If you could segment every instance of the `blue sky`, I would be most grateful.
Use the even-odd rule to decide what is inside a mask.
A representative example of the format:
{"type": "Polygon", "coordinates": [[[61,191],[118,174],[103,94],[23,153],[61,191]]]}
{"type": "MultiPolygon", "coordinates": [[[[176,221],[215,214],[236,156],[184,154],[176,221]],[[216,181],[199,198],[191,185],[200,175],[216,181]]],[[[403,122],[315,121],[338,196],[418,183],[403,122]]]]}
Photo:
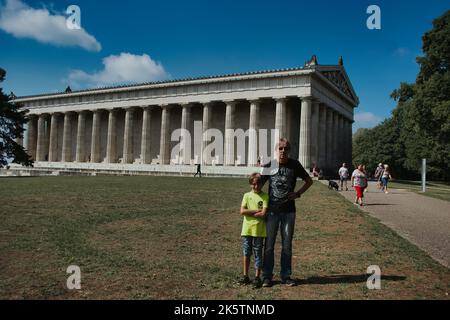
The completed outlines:
{"type": "Polygon", "coordinates": [[[7,79],[2,85],[5,92],[13,91],[17,96],[62,91],[69,84],[75,89],[122,83],[170,79],[302,66],[313,54],[317,55],[319,64],[336,64],[340,55],[344,57],[344,65],[361,102],[355,113],[355,128],[370,127],[389,116],[395,104],[388,96],[402,81],[413,82],[418,71],[415,57],[421,54],[421,35],[432,28],[432,20],[450,9],[447,1],[436,0],[418,1],[381,1],[377,0],[315,1],[224,1],[178,1],[86,1],[82,0],[60,1],[0,0],[0,67],[7,69],[7,79]],[[62,27],[65,9],[73,3],[81,8],[81,30],[71,30],[62,27]],[[370,30],[366,27],[367,7],[372,4],[381,7],[381,30],[370,30]]]}

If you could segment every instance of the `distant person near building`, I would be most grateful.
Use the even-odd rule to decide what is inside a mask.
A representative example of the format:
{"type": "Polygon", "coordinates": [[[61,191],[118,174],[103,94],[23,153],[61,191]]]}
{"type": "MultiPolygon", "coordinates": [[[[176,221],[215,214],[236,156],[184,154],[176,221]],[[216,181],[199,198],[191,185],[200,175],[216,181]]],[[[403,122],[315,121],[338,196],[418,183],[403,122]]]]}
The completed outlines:
{"type": "Polygon", "coordinates": [[[197,166],[197,170],[194,176],[195,178],[197,175],[198,173],[201,179],[202,174],[201,169],[201,164],[199,163],[195,166],[197,166]]]}
{"type": "Polygon", "coordinates": [[[345,162],[343,163],[341,168],[339,169],[340,185],[341,191],[343,191],[344,184],[345,186],[346,191],[348,191],[348,187],[347,183],[349,176],[349,172],[345,162]]]}

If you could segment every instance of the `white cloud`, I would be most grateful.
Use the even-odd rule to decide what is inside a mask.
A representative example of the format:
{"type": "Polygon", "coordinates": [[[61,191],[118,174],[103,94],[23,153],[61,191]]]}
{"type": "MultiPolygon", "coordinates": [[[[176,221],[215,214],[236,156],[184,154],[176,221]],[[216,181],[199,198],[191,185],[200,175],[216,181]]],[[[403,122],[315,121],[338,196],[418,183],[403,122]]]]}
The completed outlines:
{"type": "Polygon", "coordinates": [[[168,74],[160,63],[152,60],[150,56],[146,54],[140,55],[136,55],[128,53],[121,53],[118,55],[111,55],[103,59],[104,68],[102,70],[90,74],[81,70],[75,70],[71,71],[68,77],[69,82],[76,87],[82,86],[105,86],[117,84],[134,83],[157,81],[164,80],[169,78],[168,74]]]}
{"type": "MultiPolygon", "coordinates": [[[[0,29],[13,35],[18,38],[30,38],[41,42],[59,46],[77,46],[90,51],[101,51],[101,44],[92,36],[83,29],[69,29],[66,24],[66,16],[50,13],[48,9],[44,8],[40,9],[34,9],[19,0],[6,0],[6,3],[0,7],[0,29]]],[[[81,27],[83,22],[81,18],[81,27]]]]}
{"type": "Polygon", "coordinates": [[[354,114],[354,120],[355,122],[353,126],[354,131],[355,131],[359,128],[371,128],[375,126],[381,122],[384,119],[370,112],[359,112],[354,114]]]}

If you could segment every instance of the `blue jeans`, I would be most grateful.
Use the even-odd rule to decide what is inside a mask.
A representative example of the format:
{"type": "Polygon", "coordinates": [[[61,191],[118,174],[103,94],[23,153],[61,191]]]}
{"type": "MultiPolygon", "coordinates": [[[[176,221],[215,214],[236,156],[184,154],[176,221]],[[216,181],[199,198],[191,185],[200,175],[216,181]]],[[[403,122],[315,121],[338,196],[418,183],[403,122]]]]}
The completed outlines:
{"type": "Polygon", "coordinates": [[[278,230],[279,227],[281,234],[282,247],[280,263],[281,267],[280,274],[281,279],[285,279],[291,276],[292,270],[292,242],[294,230],[296,214],[295,212],[277,213],[270,211],[267,213],[266,224],[267,235],[264,253],[263,274],[264,279],[273,279],[274,259],[274,248],[278,230]]]}
{"type": "Polygon", "coordinates": [[[242,236],[243,246],[243,255],[247,257],[251,257],[253,251],[255,258],[255,269],[261,269],[262,267],[262,261],[264,238],[262,237],[242,236]]]}

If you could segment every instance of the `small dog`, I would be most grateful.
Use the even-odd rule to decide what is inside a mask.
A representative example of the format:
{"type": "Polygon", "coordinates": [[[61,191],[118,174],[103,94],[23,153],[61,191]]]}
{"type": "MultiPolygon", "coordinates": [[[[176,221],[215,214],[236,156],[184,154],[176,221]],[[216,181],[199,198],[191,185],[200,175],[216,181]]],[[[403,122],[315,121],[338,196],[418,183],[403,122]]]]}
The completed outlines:
{"type": "Polygon", "coordinates": [[[336,181],[329,180],[328,188],[331,190],[331,189],[335,189],[335,191],[338,191],[339,190],[339,186],[338,183],[334,182],[336,181]]]}

